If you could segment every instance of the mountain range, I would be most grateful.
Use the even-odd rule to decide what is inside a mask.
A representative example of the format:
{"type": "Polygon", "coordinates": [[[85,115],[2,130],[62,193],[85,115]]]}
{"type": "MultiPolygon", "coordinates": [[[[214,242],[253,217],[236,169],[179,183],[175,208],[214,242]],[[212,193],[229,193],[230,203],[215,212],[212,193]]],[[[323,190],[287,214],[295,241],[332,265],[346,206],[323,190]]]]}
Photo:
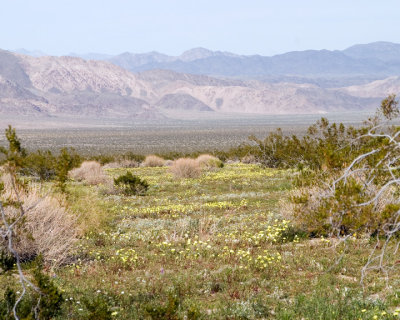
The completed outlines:
{"type": "Polygon", "coordinates": [[[170,56],[155,52],[140,54],[126,53],[114,56],[93,53],[80,57],[76,54],[59,57],[19,50],[24,54],[0,50],[0,115],[26,115],[44,118],[51,117],[105,118],[143,120],[164,119],[171,116],[171,111],[182,113],[222,114],[243,113],[268,114],[299,114],[370,110],[376,107],[381,99],[389,93],[400,94],[400,44],[378,42],[364,45],[356,45],[342,51],[314,50],[288,53],[271,57],[256,56],[245,56],[199,48],[190,50],[177,57],[170,56]]]}
{"type": "Polygon", "coordinates": [[[213,51],[203,48],[196,48],[189,50],[178,56],[171,56],[156,52],[138,54],[126,52],[115,56],[103,56],[99,54],[80,55],[84,59],[90,58],[109,61],[130,71],[135,72],[158,69],[165,69],[183,73],[198,74],[225,77],[248,78],[270,81],[274,76],[281,80],[290,77],[313,78],[317,77],[328,78],[340,77],[345,78],[380,78],[400,73],[400,44],[385,42],[374,42],[376,43],[354,45],[344,50],[315,50],[297,51],[271,56],[252,55],[248,56],[234,54],[229,52],[213,51]]]}
{"type": "MultiPolygon", "coordinates": [[[[83,54],[71,53],[67,56],[79,57],[88,60],[101,60],[110,62],[132,72],[138,72],[159,69],[170,70],[183,73],[198,74],[220,77],[231,77],[243,79],[256,79],[269,82],[279,82],[283,81],[296,82],[310,82],[325,86],[332,84],[336,86],[340,85],[338,79],[342,80],[343,85],[359,82],[381,79],[385,77],[400,74],[400,44],[382,41],[366,44],[360,44],[352,46],[344,50],[316,50],[294,51],[272,56],[250,55],[240,55],[228,52],[214,51],[203,48],[196,48],[188,50],[178,56],[172,56],[154,51],[140,54],[127,52],[116,55],[97,53],[91,53],[83,54]]],[[[39,50],[30,52],[24,49],[17,49],[17,53],[35,56],[47,56],[39,50]]]]}

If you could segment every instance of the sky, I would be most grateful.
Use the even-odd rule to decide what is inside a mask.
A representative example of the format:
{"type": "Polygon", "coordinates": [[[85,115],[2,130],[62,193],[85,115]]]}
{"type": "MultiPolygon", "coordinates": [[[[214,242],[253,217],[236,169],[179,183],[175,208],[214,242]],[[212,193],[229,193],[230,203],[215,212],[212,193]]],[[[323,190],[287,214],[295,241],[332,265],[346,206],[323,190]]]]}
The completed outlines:
{"type": "Polygon", "coordinates": [[[400,43],[400,0],[392,0],[223,0],[79,0],[0,0],[0,48],[10,50],[21,48],[32,50],[39,50],[51,55],[62,55],[74,52],[82,54],[91,52],[111,54],[126,52],[141,53],[155,51],[177,56],[186,50],[197,47],[203,47],[213,50],[227,51],[239,54],[251,54],[272,55],[292,51],[315,49],[342,50],[354,44],[378,41],[388,41],[400,43]]]}

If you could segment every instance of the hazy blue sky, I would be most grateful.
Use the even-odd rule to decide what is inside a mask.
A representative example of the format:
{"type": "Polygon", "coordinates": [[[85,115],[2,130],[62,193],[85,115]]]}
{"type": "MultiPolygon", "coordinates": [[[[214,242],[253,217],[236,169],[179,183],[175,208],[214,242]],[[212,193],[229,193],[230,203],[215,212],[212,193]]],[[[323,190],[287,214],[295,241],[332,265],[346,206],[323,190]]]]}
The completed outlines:
{"type": "Polygon", "coordinates": [[[215,50],[229,51],[242,54],[255,54],[270,55],[294,50],[317,49],[343,49],[355,43],[365,43],[382,40],[400,43],[400,0],[211,0],[111,0],[0,0],[0,48],[7,49],[25,48],[30,50],[38,49],[51,54],[98,52],[114,54],[127,51],[134,52],[145,52],[154,50],[170,54],[176,55],[187,49],[200,46],[215,50]]]}

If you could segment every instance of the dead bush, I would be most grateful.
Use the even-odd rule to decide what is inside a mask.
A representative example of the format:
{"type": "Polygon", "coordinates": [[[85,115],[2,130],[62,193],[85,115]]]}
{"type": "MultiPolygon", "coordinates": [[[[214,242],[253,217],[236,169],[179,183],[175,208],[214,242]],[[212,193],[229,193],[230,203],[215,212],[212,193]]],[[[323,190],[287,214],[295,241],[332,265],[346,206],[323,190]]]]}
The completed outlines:
{"type": "Polygon", "coordinates": [[[248,155],[244,156],[241,160],[242,163],[247,164],[253,164],[257,163],[257,160],[255,156],[253,155],[248,155]]]}
{"type": "Polygon", "coordinates": [[[168,167],[172,166],[174,161],[170,160],[166,160],[164,166],[168,167]]]}
{"type": "MultiPolygon", "coordinates": [[[[56,266],[68,261],[71,250],[78,237],[78,231],[75,217],[68,213],[61,199],[57,199],[49,195],[42,195],[38,187],[29,186],[24,189],[16,188],[9,175],[3,175],[2,180],[5,187],[2,194],[3,200],[14,201],[20,202],[25,212],[24,218],[16,226],[14,230],[14,240],[13,245],[22,260],[29,260],[41,254],[44,260],[47,265],[56,266]]],[[[5,206],[4,211],[6,216],[10,221],[20,215],[20,209],[16,206],[5,206]]],[[[1,246],[7,246],[4,242],[1,246]]]]}
{"type": "Polygon", "coordinates": [[[104,169],[123,168],[134,168],[139,167],[139,163],[137,161],[133,160],[125,159],[124,159],[117,161],[108,163],[103,166],[104,169]]]}
{"type": "Polygon", "coordinates": [[[189,158],[181,158],[175,161],[174,161],[170,168],[170,172],[177,178],[195,178],[199,177],[201,173],[201,169],[199,164],[196,160],[189,158]]]}
{"type": "Polygon", "coordinates": [[[165,162],[166,161],[162,158],[158,156],[154,155],[147,155],[143,163],[143,166],[148,167],[160,167],[164,166],[165,162]]]}
{"type": "Polygon", "coordinates": [[[83,181],[90,185],[96,185],[104,183],[107,181],[107,177],[103,169],[99,163],[95,161],[84,161],[79,168],[74,169],[69,172],[69,176],[75,180],[79,181],[83,181]]]}
{"type": "Polygon", "coordinates": [[[208,169],[212,169],[219,168],[223,167],[223,163],[221,160],[214,156],[207,154],[203,154],[199,156],[198,157],[196,160],[199,164],[201,168],[208,169]]]}

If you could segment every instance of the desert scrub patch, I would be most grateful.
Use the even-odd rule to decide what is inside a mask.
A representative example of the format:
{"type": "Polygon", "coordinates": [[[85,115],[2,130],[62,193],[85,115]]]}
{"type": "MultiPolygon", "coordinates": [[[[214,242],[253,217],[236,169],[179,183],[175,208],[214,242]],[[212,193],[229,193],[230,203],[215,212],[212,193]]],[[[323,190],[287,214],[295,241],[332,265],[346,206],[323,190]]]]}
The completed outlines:
{"type": "Polygon", "coordinates": [[[174,161],[172,165],[171,165],[169,169],[175,178],[198,178],[201,174],[201,168],[199,164],[196,160],[189,158],[181,158],[179,159],[174,161]]]}
{"type": "Polygon", "coordinates": [[[161,157],[154,155],[147,155],[145,159],[142,164],[146,167],[163,167],[166,161],[166,160],[161,157]]]}
{"type": "Polygon", "coordinates": [[[84,161],[79,168],[72,169],[69,173],[69,176],[73,179],[78,181],[82,181],[90,185],[94,185],[103,184],[107,181],[107,177],[100,163],[93,161],[84,161]]]}
{"type": "Polygon", "coordinates": [[[129,171],[128,170],[125,174],[118,177],[114,179],[114,183],[118,190],[125,195],[144,195],[148,189],[149,185],[146,180],[144,180],[134,175],[129,171]]]}
{"type": "MultiPolygon", "coordinates": [[[[13,177],[5,173],[0,179],[4,182],[5,188],[4,192],[0,195],[0,202],[10,205],[4,206],[4,214],[12,218],[17,217],[20,207],[16,204],[19,202],[23,203],[26,208],[26,214],[23,219],[19,223],[15,225],[15,231],[14,248],[22,260],[32,260],[41,254],[46,264],[55,266],[64,263],[69,260],[69,255],[75,244],[78,238],[79,230],[76,219],[67,208],[67,203],[62,195],[58,198],[48,194],[44,194],[39,185],[29,184],[24,188],[13,188],[9,186],[13,183],[13,177]]],[[[4,241],[0,246],[1,247],[6,246],[4,241]]]]}
{"type": "Polygon", "coordinates": [[[197,157],[196,160],[199,164],[201,168],[203,168],[207,170],[218,168],[222,168],[224,165],[222,161],[216,157],[209,154],[202,154],[197,157]]]}

